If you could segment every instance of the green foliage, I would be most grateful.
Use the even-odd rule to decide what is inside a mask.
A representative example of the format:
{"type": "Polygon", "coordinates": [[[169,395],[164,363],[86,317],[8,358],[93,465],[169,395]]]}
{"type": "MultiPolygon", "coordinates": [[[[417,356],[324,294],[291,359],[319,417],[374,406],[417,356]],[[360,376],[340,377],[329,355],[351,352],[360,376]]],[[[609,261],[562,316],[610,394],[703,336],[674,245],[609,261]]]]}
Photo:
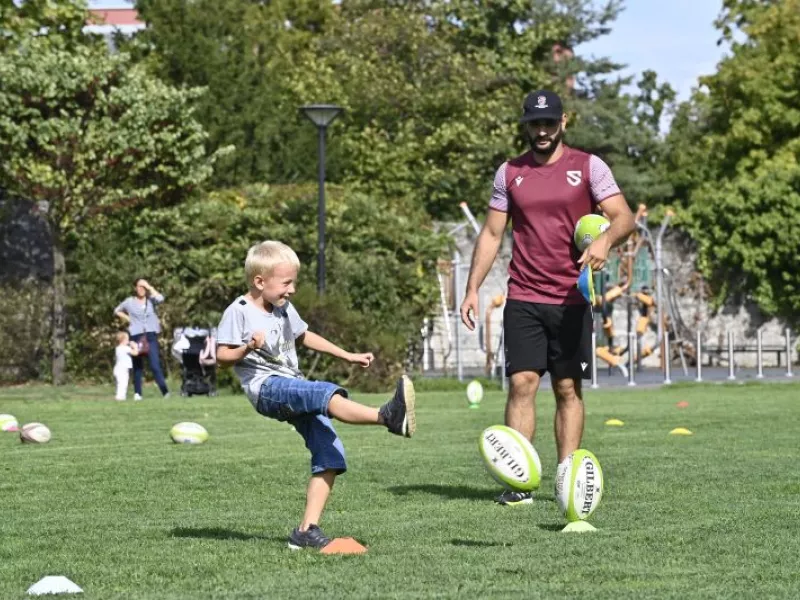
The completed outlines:
{"type": "Polygon", "coordinates": [[[353,368],[333,358],[304,356],[304,369],[314,366],[313,376],[350,383],[357,382],[361,390],[389,381],[404,365],[406,349],[436,297],[435,262],[444,247],[444,239],[434,233],[423,212],[403,214],[369,196],[330,185],[327,191],[328,218],[327,293],[323,299],[317,298],[314,285],[316,269],[316,186],[258,186],[212,192],[207,197],[175,206],[131,212],[95,228],[76,244],[70,265],[71,278],[70,363],[74,371],[102,376],[110,367],[114,307],[130,293],[133,278],[144,275],[167,297],[159,312],[167,341],[174,327],[188,325],[215,325],[230,302],[247,290],[242,272],[247,248],[264,239],[278,239],[292,246],[301,260],[301,287],[294,301],[301,314],[314,330],[351,351],[375,352],[378,360],[368,372],[353,368]]]}
{"type": "Polygon", "coordinates": [[[0,170],[0,184],[19,196],[49,202],[48,217],[56,236],[71,231],[96,215],[143,203],[175,202],[211,175],[214,157],[207,157],[204,145],[206,136],[200,124],[193,117],[189,103],[200,93],[196,90],[177,90],[147,75],[143,70],[130,66],[126,55],[110,55],[102,45],[80,45],[74,48],[59,47],[44,38],[26,38],[0,56],[0,153],[4,158],[0,170]]]}
{"type": "MultiPolygon", "coordinates": [[[[215,170],[217,183],[314,181],[315,173],[316,129],[297,112],[304,103],[333,102],[347,109],[330,130],[327,178],[407,206],[423,207],[433,218],[457,217],[461,200],[482,211],[498,164],[527,148],[517,121],[524,95],[537,87],[552,87],[567,95],[566,79],[581,73],[571,107],[577,114],[574,132],[589,150],[605,151],[631,196],[642,201],[663,193],[647,170],[652,168],[654,136],[647,123],[635,122],[636,101],[625,99],[617,102],[618,86],[596,90],[597,79],[619,68],[606,59],[556,57],[554,49],[571,47],[606,33],[622,4],[616,0],[600,3],[584,0],[539,0],[528,2],[345,0],[337,5],[299,0],[283,2],[140,0],[137,5],[149,25],[132,47],[161,76],[176,84],[208,86],[209,93],[198,102],[198,116],[210,132],[212,146],[235,143],[237,152],[215,170]]],[[[654,97],[665,90],[653,88],[654,97]]]]}
{"type": "Polygon", "coordinates": [[[645,71],[638,83],[638,95],[622,94],[622,86],[630,82],[625,79],[609,82],[598,80],[587,83],[587,87],[578,94],[572,104],[574,108],[574,120],[568,124],[566,139],[569,143],[600,156],[612,167],[615,178],[630,204],[656,205],[670,198],[672,194],[672,187],[659,168],[663,152],[663,143],[660,132],[660,123],[665,111],[671,108],[675,98],[675,91],[667,84],[658,82],[656,72],[645,71]]]}
{"type": "MultiPolygon", "coordinates": [[[[247,182],[269,181],[278,183],[314,179],[314,165],[306,158],[315,155],[316,133],[313,126],[300,117],[298,99],[288,94],[286,81],[293,71],[302,71],[310,67],[297,59],[298,50],[307,47],[311,36],[320,35],[336,9],[332,3],[303,0],[271,2],[253,2],[249,0],[139,0],[136,7],[149,26],[129,46],[130,51],[145,62],[160,77],[179,86],[203,86],[208,92],[196,102],[198,117],[209,133],[210,148],[235,145],[235,151],[219,164],[214,179],[218,186],[240,185],[247,182]]],[[[337,163],[335,147],[329,162],[331,179],[336,181],[337,163]]]]}
{"type": "Polygon", "coordinates": [[[83,228],[95,220],[124,207],[176,203],[211,176],[213,161],[227,149],[208,155],[205,148],[206,133],[193,117],[190,103],[198,96],[199,90],[178,90],[147,74],[143,68],[132,66],[125,54],[110,55],[107,46],[83,36],[77,15],[81,14],[78,4],[66,3],[58,9],[53,2],[25,2],[19,10],[6,7],[2,14],[10,42],[0,56],[0,185],[15,196],[35,201],[38,210],[47,218],[52,242],[53,284],[52,376],[56,384],[64,381],[65,301],[66,296],[64,247],[67,236],[80,236],[83,228]],[[46,35],[28,35],[44,26],[46,35]]]}
{"type": "Polygon", "coordinates": [[[689,167],[675,175],[680,187],[688,193],[687,208],[680,220],[698,242],[702,266],[717,291],[718,302],[732,295],[749,295],[765,313],[781,315],[795,324],[800,314],[800,277],[795,266],[800,247],[797,233],[800,229],[800,142],[797,137],[800,124],[800,0],[774,2],[726,0],[718,25],[731,46],[732,54],[720,63],[717,73],[702,80],[708,92],[695,94],[691,106],[683,107],[677,127],[670,138],[672,165],[689,167]]]}
{"type": "Polygon", "coordinates": [[[3,0],[0,4],[0,52],[13,48],[33,36],[61,46],[73,48],[88,42],[93,37],[84,33],[83,29],[88,17],[87,4],[86,0],[21,0],[17,1],[3,0]]]}

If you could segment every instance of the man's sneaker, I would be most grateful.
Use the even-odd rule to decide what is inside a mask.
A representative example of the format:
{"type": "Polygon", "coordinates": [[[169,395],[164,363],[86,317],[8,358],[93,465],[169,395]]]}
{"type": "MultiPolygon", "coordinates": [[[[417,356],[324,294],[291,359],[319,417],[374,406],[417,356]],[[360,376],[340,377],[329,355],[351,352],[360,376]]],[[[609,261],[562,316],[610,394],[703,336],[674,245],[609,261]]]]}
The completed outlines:
{"type": "Polygon", "coordinates": [[[393,398],[380,407],[379,412],[385,425],[391,433],[409,438],[414,434],[416,426],[415,413],[415,393],[412,381],[408,376],[404,375],[398,381],[393,398]]]}
{"type": "Polygon", "coordinates": [[[134,401],[140,401],[142,400],[142,396],[139,394],[134,394],[134,401]]]}
{"type": "Polygon", "coordinates": [[[505,491],[495,499],[495,502],[502,505],[512,506],[526,504],[531,504],[534,500],[531,492],[525,492],[505,491]]]}
{"type": "Polygon", "coordinates": [[[320,528],[312,523],[306,531],[302,531],[298,528],[294,529],[288,539],[288,547],[292,550],[298,550],[304,548],[314,548],[319,549],[323,548],[330,543],[330,539],[326,537],[320,528]]]}

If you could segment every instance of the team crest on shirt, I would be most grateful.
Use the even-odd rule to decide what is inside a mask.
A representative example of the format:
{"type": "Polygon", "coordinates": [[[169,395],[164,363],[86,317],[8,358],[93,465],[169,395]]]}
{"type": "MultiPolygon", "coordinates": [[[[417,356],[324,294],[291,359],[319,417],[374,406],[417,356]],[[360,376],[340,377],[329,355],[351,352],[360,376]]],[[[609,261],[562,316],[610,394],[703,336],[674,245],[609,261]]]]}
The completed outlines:
{"type": "Polygon", "coordinates": [[[571,186],[575,187],[581,184],[582,176],[582,172],[579,170],[568,170],[566,173],[566,177],[567,181],[571,186]]]}
{"type": "Polygon", "coordinates": [[[523,180],[523,178],[522,176],[518,176],[515,178],[515,182],[518,188],[521,184],[523,180]]]}

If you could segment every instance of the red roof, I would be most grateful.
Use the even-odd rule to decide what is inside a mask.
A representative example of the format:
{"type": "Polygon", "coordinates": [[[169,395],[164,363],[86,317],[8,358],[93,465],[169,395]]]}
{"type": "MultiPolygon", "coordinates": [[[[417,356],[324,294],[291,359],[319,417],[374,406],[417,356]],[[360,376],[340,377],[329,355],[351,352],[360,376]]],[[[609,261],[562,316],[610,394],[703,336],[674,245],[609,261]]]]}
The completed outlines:
{"type": "Polygon", "coordinates": [[[144,23],[138,19],[138,12],[134,9],[127,9],[122,8],[118,9],[90,9],[91,21],[96,24],[104,24],[116,26],[131,25],[144,25],[144,23]]]}

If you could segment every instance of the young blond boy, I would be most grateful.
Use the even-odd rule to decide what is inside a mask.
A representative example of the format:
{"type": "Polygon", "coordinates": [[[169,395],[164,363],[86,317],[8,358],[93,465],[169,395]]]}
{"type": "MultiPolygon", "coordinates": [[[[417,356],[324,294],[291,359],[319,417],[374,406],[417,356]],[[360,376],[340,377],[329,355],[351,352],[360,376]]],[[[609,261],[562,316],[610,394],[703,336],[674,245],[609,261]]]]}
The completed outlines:
{"type": "Polygon", "coordinates": [[[351,424],[383,425],[393,434],[411,438],[415,430],[414,391],[411,380],[404,375],[398,382],[393,397],[379,409],[366,406],[348,399],[348,391],[333,383],[306,380],[299,369],[295,341],[312,350],[322,352],[367,368],[374,359],[373,353],[350,353],[311,331],[289,301],[294,292],[300,262],[294,251],[282,242],[265,241],[250,248],[245,261],[245,273],[249,290],[227,308],[218,327],[217,358],[220,364],[232,364],[248,398],[258,412],[267,417],[291,423],[303,438],[311,454],[311,477],[308,485],[305,510],[301,523],[289,536],[288,546],[294,550],[306,547],[322,548],[330,541],[318,526],[321,516],[337,475],[346,472],[345,452],[329,417],[351,424]]]}

